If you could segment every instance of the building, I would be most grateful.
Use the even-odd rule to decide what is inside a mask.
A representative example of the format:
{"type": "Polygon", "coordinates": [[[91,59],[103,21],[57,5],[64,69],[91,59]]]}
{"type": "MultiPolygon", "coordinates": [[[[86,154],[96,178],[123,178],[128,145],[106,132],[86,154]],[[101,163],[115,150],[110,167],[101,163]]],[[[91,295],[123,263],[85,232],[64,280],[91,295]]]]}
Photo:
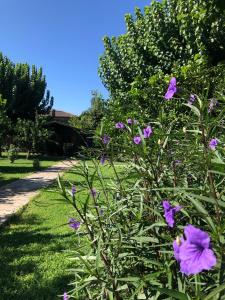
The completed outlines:
{"type": "Polygon", "coordinates": [[[82,131],[81,129],[75,128],[69,124],[69,119],[75,115],[66,112],[53,109],[50,113],[50,120],[46,126],[51,133],[51,137],[47,143],[45,152],[46,152],[50,155],[65,156],[69,156],[75,153],[79,152],[82,146],[89,146],[90,142],[87,137],[82,131]]]}

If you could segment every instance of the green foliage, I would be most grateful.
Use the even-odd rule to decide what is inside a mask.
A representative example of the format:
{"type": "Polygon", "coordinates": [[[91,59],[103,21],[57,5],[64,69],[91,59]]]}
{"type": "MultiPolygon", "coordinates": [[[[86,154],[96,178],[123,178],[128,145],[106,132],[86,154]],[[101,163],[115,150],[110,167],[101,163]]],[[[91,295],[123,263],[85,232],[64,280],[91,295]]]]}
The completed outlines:
{"type": "Polygon", "coordinates": [[[10,145],[10,146],[8,150],[8,158],[10,161],[10,163],[14,163],[14,161],[15,161],[17,157],[18,151],[15,145],[11,144],[10,145]]]}
{"type": "Polygon", "coordinates": [[[93,92],[92,90],[91,107],[87,110],[83,112],[82,112],[80,116],[75,116],[70,119],[70,123],[73,127],[82,129],[83,130],[87,132],[91,132],[95,131],[98,126],[99,126],[102,119],[105,113],[106,109],[106,103],[103,98],[101,94],[94,90],[93,92]]]}
{"type": "Polygon", "coordinates": [[[1,155],[2,147],[5,146],[5,145],[7,141],[7,137],[11,129],[11,122],[7,115],[6,114],[6,100],[2,99],[2,97],[0,94],[0,157],[1,155]]]}
{"type": "Polygon", "coordinates": [[[15,120],[18,118],[34,119],[36,113],[43,114],[48,113],[53,105],[54,98],[50,96],[50,91],[45,92],[47,85],[45,77],[42,72],[42,68],[38,69],[34,66],[31,67],[27,64],[21,64],[23,63],[15,64],[13,63],[6,57],[0,52],[0,94],[2,94],[2,97],[7,100],[6,108],[7,114],[11,119],[15,120]]]}
{"type": "MultiPolygon", "coordinates": [[[[186,99],[180,98],[172,99],[159,108],[159,117],[148,120],[154,130],[151,138],[144,138],[143,131],[147,124],[138,119],[138,124],[126,125],[124,129],[112,129],[117,131],[108,144],[103,144],[100,137],[101,151],[95,149],[91,154],[97,157],[104,155],[107,160],[104,175],[97,159],[93,161],[93,167],[83,163],[83,167],[74,169],[74,174],[83,176],[83,187],[72,196],[71,191],[64,188],[61,181],[60,185],[65,199],[73,205],[82,224],[77,234],[80,238],[80,244],[76,246],[71,254],[73,258],[75,279],[71,293],[72,299],[199,299],[223,299],[224,291],[224,259],[225,245],[224,241],[225,225],[223,217],[225,207],[224,200],[225,156],[224,97],[221,97],[221,102],[209,112],[210,101],[207,97],[208,91],[203,91],[201,96],[197,97],[193,105],[187,104],[186,99]],[[217,265],[211,270],[201,272],[196,276],[186,276],[182,274],[173,254],[173,242],[177,236],[182,236],[184,228],[187,224],[191,224],[209,233],[211,240],[211,246],[217,258],[217,265]],[[182,210],[176,215],[176,226],[170,229],[165,221],[162,203],[163,199],[169,199],[173,205],[182,205],[182,210]],[[128,164],[119,170],[115,165],[115,160],[122,157],[128,164]],[[185,109],[185,114],[174,114],[173,120],[170,113],[178,106],[185,109]],[[218,145],[214,151],[209,148],[210,139],[217,137],[218,145]],[[141,135],[142,142],[136,145],[132,139],[137,135],[141,135]],[[107,170],[113,170],[114,174],[108,183],[107,170]],[[86,202],[80,202],[80,195],[86,191],[86,202]],[[97,187],[97,194],[93,196],[90,190],[97,187]],[[90,241],[87,247],[86,236],[90,241]],[[97,179],[99,186],[95,187],[97,179]]],[[[105,129],[104,134],[110,134],[105,129]]],[[[73,177],[76,185],[76,176],[73,177]]]]}
{"type": "Polygon", "coordinates": [[[187,88],[190,93],[193,89],[196,93],[210,86],[210,97],[216,97],[215,93],[216,85],[224,85],[224,76],[220,75],[225,73],[224,63],[225,57],[224,21],[225,17],[225,10],[213,0],[167,0],[160,2],[152,1],[151,5],[146,7],[144,13],[137,9],[134,16],[126,15],[125,19],[127,28],[127,32],[122,36],[110,38],[105,36],[104,41],[105,51],[100,60],[99,74],[105,87],[110,91],[111,99],[108,115],[113,116],[122,114],[125,118],[128,113],[150,117],[157,116],[169,80],[167,76],[172,74],[178,77],[183,87],[189,83],[193,84],[187,88]]]}
{"type": "Polygon", "coordinates": [[[104,41],[105,51],[100,60],[100,67],[99,71],[103,82],[113,95],[117,94],[121,91],[129,90],[132,83],[140,75],[143,79],[147,79],[160,71],[171,73],[175,65],[185,65],[192,61],[197,54],[205,57],[208,64],[215,64],[225,59],[224,52],[225,41],[224,36],[224,20],[225,14],[224,10],[219,8],[213,0],[190,0],[186,1],[182,0],[168,0],[161,2],[153,1],[151,5],[146,7],[144,14],[137,8],[135,12],[135,17],[127,14],[125,19],[127,28],[127,33],[116,38],[111,39],[105,36],[104,41]]]}
{"type": "Polygon", "coordinates": [[[40,168],[40,162],[38,158],[35,158],[33,161],[33,167],[35,170],[39,170],[40,168]]]}
{"type": "Polygon", "coordinates": [[[27,153],[27,157],[28,159],[31,152],[36,153],[40,151],[45,143],[48,139],[50,135],[50,132],[44,127],[46,123],[46,119],[45,117],[36,115],[35,120],[18,119],[16,125],[16,137],[18,146],[22,149],[26,149],[27,153]]]}

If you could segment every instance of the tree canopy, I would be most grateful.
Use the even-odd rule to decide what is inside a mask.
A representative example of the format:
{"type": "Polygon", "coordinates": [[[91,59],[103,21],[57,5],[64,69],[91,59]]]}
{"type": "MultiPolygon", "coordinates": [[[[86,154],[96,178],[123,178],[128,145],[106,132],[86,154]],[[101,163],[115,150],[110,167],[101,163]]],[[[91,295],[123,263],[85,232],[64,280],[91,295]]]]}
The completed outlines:
{"type": "Polygon", "coordinates": [[[162,2],[153,1],[150,6],[146,6],[143,14],[140,9],[136,8],[135,16],[128,14],[125,17],[127,32],[119,37],[104,37],[104,43],[105,51],[100,60],[100,64],[99,73],[104,85],[111,93],[114,96],[120,92],[128,91],[137,77],[147,79],[160,71],[170,74],[177,65],[182,66],[199,57],[206,62],[208,66],[213,66],[225,59],[225,37],[224,33],[225,29],[225,11],[221,1],[209,0],[165,0],[162,2]]]}
{"type": "Polygon", "coordinates": [[[50,96],[50,92],[46,89],[47,85],[45,76],[43,74],[42,68],[38,68],[33,65],[32,67],[25,63],[26,64],[21,63],[15,64],[8,59],[7,57],[0,53],[0,93],[3,98],[7,100],[6,106],[6,110],[7,114],[10,118],[14,120],[18,118],[34,119],[36,113],[43,114],[48,113],[53,106],[54,98],[50,96]]]}

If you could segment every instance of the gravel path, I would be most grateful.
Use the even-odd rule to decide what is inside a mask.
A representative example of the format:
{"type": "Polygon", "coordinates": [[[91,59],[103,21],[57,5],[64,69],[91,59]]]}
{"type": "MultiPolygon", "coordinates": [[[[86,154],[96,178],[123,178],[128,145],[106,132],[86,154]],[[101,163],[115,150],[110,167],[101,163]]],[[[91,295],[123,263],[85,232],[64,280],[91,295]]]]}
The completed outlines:
{"type": "Polygon", "coordinates": [[[75,161],[70,161],[66,160],[68,161],[63,161],[42,171],[33,173],[25,178],[15,181],[0,188],[0,224],[4,223],[6,220],[18,210],[28,203],[30,199],[37,195],[40,191],[40,189],[46,187],[52,183],[58,176],[58,174],[61,174],[72,167],[75,163],[75,161]]]}

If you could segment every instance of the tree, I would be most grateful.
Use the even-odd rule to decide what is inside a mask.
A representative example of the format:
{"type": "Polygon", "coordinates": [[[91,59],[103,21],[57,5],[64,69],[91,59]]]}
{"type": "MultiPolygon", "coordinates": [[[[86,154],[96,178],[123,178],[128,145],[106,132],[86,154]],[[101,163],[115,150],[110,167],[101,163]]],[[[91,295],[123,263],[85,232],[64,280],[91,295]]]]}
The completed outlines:
{"type": "Polygon", "coordinates": [[[79,128],[84,130],[85,131],[94,131],[100,124],[101,120],[103,117],[105,113],[106,109],[106,103],[103,98],[102,95],[95,90],[94,90],[90,93],[92,93],[91,103],[91,107],[87,110],[83,112],[82,112],[80,116],[75,116],[70,119],[70,124],[76,128],[79,128]]]}
{"type": "Polygon", "coordinates": [[[7,100],[6,108],[7,114],[12,120],[16,120],[17,118],[34,119],[36,113],[45,114],[49,112],[53,105],[54,98],[50,96],[50,91],[45,92],[47,85],[45,76],[43,75],[42,68],[37,69],[35,66],[30,67],[28,64],[14,64],[6,57],[0,52],[0,94],[2,94],[2,97],[7,100]]]}
{"type": "Polygon", "coordinates": [[[99,73],[103,83],[110,92],[111,96],[110,107],[110,114],[125,116],[129,113],[134,112],[139,115],[148,117],[157,115],[159,106],[163,101],[163,94],[171,76],[175,74],[184,85],[190,84],[190,78],[196,78],[191,82],[193,90],[208,89],[211,97],[216,97],[217,84],[221,86],[225,83],[221,76],[225,71],[225,67],[223,63],[225,59],[225,11],[219,0],[166,0],[161,2],[153,1],[150,6],[146,7],[143,14],[137,7],[135,16],[126,15],[125,19],[127,28],[127,32],[122,36],[110,38],[105,36],[104,41],[105,51],[100,59],[99,73]]]}
{"type": "Polygon", "coordinates": [[[0,94],[0,155],[1,157],[2,147],[5,145],[6,141],[6,136],[7,136],[9,132],[11,127],[11,123],[9,118],[7,117],[5,109],[6,104],[6,100],[2,99],[2,97],[0,94]]]}
{"type": "Polygon", "coordinates": [[[29,157],[31,152],[36,153],[42,148],[42,147],[48,139],[50,135],[50,132],[44,127],[46,123],[46,119],[42,116],[40,116],[36,115],[35,120],[18,119],[16,125],[16,133],[17,143],[20,148],[22,148],[26,149],[27,153],[27,160],[29,157]]]}

